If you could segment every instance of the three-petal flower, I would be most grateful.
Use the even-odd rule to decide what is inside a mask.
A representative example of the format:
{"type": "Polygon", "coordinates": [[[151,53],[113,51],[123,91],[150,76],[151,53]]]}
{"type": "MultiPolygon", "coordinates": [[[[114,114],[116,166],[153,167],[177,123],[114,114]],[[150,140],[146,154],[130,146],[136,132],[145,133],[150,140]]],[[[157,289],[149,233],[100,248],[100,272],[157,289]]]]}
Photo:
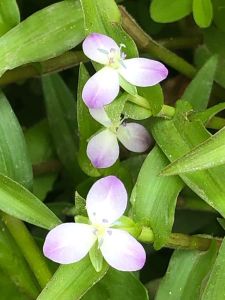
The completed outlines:
{"type": "Polygon", "coordinates": [[[126,231],[119,229],[112,228],[113,224],[117,220],[123,215],[127,205],[127,192],[122,182],[116,176],[108,176],[97,181],[91,188],[87,196],[86,206],[90,224],[72,223],[66,223],[59,225],[50,231],[47,236],[43,247],[44,255],[55,262],[66,264],[76,262],[85,257],[97,240],[101,252],[108,264],[117,269],[123,271],[135,271],[141,269],[145,263],[146,257],[145,250],[139,242],[126,231]]]}
{"type": "Polygon", "coordinates": [[[157,61],[144,58],[137,58],[125,59],[126,55],[122,51],[123,43],[119,47],[113,39],[107,36],[97,33],[92,33],[83,41],[83,50],[86,56],[94,61],[104,65],[104,67],[90,78],[85,85],[82,94],[83,99],[86,105],[90,108],[99,108],[110,103],[115,99],[119,92],[120,82],[120,76],[133,85],[143,87],[155,85],[166,78],[168,74],[167,68],[161,63],[157,61]]]}
{"type": "Polygon", "coordinates": [[[87,155],[94,167],[99,168],[106,168],[111,166],[115,163],[119,156],[119,149],[118,140],[130,151],[139,153],[144,152],[148,149],[151,141],[150,136],[147,130],[141,125],[137,123],[129,123],[123,122],[120,124],[113,125],[103,107],[98,109],[89,109],[90,112],[93,118],[106,127],[98,133],[93,136],[88,143],[87,150],[87,155]]]}

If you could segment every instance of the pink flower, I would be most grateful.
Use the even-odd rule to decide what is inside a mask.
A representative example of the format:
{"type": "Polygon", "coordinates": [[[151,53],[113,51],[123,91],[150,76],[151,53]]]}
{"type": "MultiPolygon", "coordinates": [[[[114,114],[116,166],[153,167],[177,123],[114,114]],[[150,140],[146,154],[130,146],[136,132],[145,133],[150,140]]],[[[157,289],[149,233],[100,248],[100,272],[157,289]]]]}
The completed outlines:
{"type": "Polygon", "coordinates": [[[88,80],[84,87],[82,95],[84,101],[89,108],[99,108],[112,102],[117,96],[119,92],[120,82],[120,76],[133,85],[144,87],[148,86],[152,86],[160,82],[166,78],[168,74],[167,68],[161,63],[157,61],[144,58],[137,58],[125,59],[126,55],[120,49],[125,46],[121,43],[120,48],[113,39],[107,36],[97,33],[92,33],[83,41],[83,50],[86,56],[94,61],[104,65],[105,66],[88,80]]]}
{"type": "Polygon", "coordinates": [[[90,221],[90,225],[78,223],[65,223],[56,227],[49,232],[46,238],[43,249],[45,256],[54,261],[63,264],[68,264],[76,262],[85,257],[92,247],[97,242],[103,256],[109,265],[121,271],[135,271],[141,269],[145,263],[146,257],[145,250],[139,242],[127,232],[123,230],[113,228],[113,224],[123,215],[127,205],[127,192],[122,182],[116,176],[108,176],[97,181],[90,190],[87,196],[86,204],[88,216],[90,221]]]}
{"type": "Polygon", "coordinates": [[[141,125],[137,123],[128,123],[124,122],[117,124],[112,123],[104,109],[105,108],[100,108],[96,109],[89,109],[90,112],[93,118],[106,127],[98,133],[92,137],[88,143],[87,150],[87,155],[94,167],[99,168],[106,168],[111,166],[115,163],[119,156],[119,147],[118,140],[129,150],[135,152],[141,153],[146,151],[149,146],[151,141],[150,136],[147,130],[141,125]]]}

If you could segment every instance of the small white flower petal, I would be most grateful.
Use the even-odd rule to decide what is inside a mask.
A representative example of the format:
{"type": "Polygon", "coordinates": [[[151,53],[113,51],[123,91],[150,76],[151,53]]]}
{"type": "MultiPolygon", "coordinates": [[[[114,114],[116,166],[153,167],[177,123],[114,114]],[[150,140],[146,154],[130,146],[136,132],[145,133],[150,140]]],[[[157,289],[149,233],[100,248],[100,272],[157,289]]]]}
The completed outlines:
{"type": "Polygon", "coordinates": [[[91,225],[76,223],[65,223],[58,226],[53,229],[47,234],[43,248],[44,255],[48,258],[58,263],[63,264],[69,264],[80,260],[85,257],[97,239],[94,233],[94,229],[91,225]]]}
{"type": "Polygon", "coordinates": [[[146,259],[146,254],[144,249],[142,245],[133,237],[125,231],[117,229],[113,229],[109,228],[103,238],[103,242],[100,246],[100,249],[105,259],[108,263],[110,265],[114,268],[121,271],[135,271],[139,270],[144,266],[146,259]]]}
{"type": "Polygon", "coordinates": [[[103,106],[102,108],[97,108],[93,109],[93,108],[91,109],[90,107],[89,111],[91,115],[95,120],[101,124],[106,127],[108,127],[112,125],[112,123],[105,110],[103,106]]]}
{"type": "Polygon", "coordinates": [[[115,163],[119,156],[119,147],[116,135],[111,131],[108,129],[106,129],[98,133],[92,137],[88,143],[87,150],[87,155],[94,167],[99,168],[106,168],[111,166],[115,163]]]}
{"type": "Polygon", "coordinates": [[[86,83],[83,89],[82,93],[82,97],[86,105],[90,108],[100,108],[112,102],[117,96],[119,92],[119,77],[118,72],[114,69],[110,67],[104,67],[99,71],[92,76],[86,83]]]}
{"type": "Polygon", "coordinates": [[[86,38],[83,43],[82,48],[83,46],[83,51],[87,57],[88,57],[92,60],[105,65],[109,62],[109,60],[108,56],[110,52],[110,50],[115,49],[113,50],[119,51],[119,48],[115,41],[111,38],[105,35],[97,33],[93,33],[86,37],[86,38]]]}
{"type": "Polygon", "coordinates": [[[120,125],[117,131],[117,136],[120,142],[129,150],[135,152],[145,152],[148,148],[150,146],[151,140],[150,136],[148,132],[145,128],[145,127],[137,123],[125,123],[124,121],[124,123],[120,125]]]}
{"type": "Polygon", "coordinates": [[[87,196],[87,200],[86,205],[89,218],[93,224],[102,224],[107,226],[111,224],[115,221],[121,216],[122,216],[126,208],[127,204],[127,193],[125,188],[123,184],[117,177],[113,176],[107,176],[95,182],[91,188],[87,196]]]}
{"type": "Polygon", "coordinates": [[[144,58],[133,58],[131,59],[123,60],[123,64],[121,66],[119,70],[119,73],[130,83],[137,86],[144,87],[151,86],[155,85],[163,80],[167,77],[168,73],[168,71],[166,67],[161,63],[157,61],[144,58]]]}

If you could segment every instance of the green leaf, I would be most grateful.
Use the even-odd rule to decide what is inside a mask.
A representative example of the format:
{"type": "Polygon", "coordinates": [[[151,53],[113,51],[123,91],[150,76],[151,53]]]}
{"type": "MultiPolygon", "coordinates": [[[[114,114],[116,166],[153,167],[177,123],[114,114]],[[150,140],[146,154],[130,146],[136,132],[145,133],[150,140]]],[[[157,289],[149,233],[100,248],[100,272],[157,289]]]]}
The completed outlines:
{"type": "Polygon", "coordinates": [[[149,104],[150,110],[152,115],[154,116],[158,114],[161,110],[164,102],[164,98],[161,86],[158,83],[157,85],[146,87],[138,87],[138,94],[144,98],[146,99],[149,104]]]}
{"type": "Polygon", "coordinates": [[[33,180],[32,167],[31,162],[29,158],[23,133],[19,123],[10,105],[2,92],[0,92],[0,112],[1,116],[0,121],[0,172],[8,176],[28,188],[32,188],[33,180]]]}
{"type": "Polygon", "coordinates": [[[18,24],[20,21],[20,14],[18,6],[16,0],[5,0],[0,2],[0,36],[2,35],[18,24]]]}
{"type": "Polygon", "coordinates": [[[0,175],[0,209],[8,214],[30,223],[47,229],[51,229],[56,226],[60,224],[60,220],[55,216],[53,212],[49,209],[36,197],[30,192],[21,185],[20,184],[1,174],[0,175]]]}
{"type": "Polygon", "coordinates": [[[74,181],[77,179],[78,165],[77,159],[78,147],[78,139],[76,129],[77,124],[76,117],[76,107],[74,98],[70,91],[61,78],[58,74],[53,74],[55,75],[46,76],[42,78],[43,89],[44,93],[47,116],[49,124],[50,129],[59,159],[65,167],[74,181]]]}
{"type": "Polygon", "coordinates": [[[204,65],[198,72],[197,74],[188,86],[185,91],[182,97],[182,99],[186,100],[192,104],[194,110],[203,110],[207,107],[209,100],[212,88],[216,70],[218,61],[218,57],[215,55],[208,59],[207,61],[204,65]]]}
{"type": "Polygon", "coordinates": [[[119,9],[115,1],[113,0],[94,0],[96,1],[88,0],[81,0],[81,4],[83,9],[85,24],[85,28],[86,34],[97,32],[107,35],[111,37],[119,44],[123,44],[126,46],[125,51],[128,57],[133,57],[138,56],[138,52],[136,46],[134,42],[128,34],[122,29],[121,22],[121,17],[119,9]]]}
{"type": "Polygon", "coordinates": [[[142,223],[148,226],[153,230],[154,236],[154,247],[157,249],[161,248],[166,242],[172,229],[174,218],[176,202],[178,195],[183,186],[183,182],[179,178],[174,176],[167,178],[158,176],[159,172],[168,164],[168,160],[159,148],[156,146],[148,155],[143,164],[140,171],[134,188],[131,197],[131,201],[133,205],[133,209],[132,211],[134,220],[142,223]]]}
{"type": "Polygon", "coordinates": [[[204,28],[209,27],[212,21],[213,17],[213,9],[211,0],[193,0],[193,16],[196,23],[199,27],[204,28]]]}
{"type": "Polygon", "coordinates": [[[220,245],[219,253],[214,265],[210,274],[210,276],[203,293],[201,298],[199,299],[204,300],[219,300],[224,299],[225,295],[224,284],[225,286],[225,274],[224,270],[225,266],[225,240],[223,240],[221,247],[220,245]]]}
{"type": "MultiPolygon", "coordinates": [[[[35,299],[39,293],[38,286],[21,252],[16,243],[5,226],[1,220],[0,222],[0,247],[1,251],[0,260],[0,268],[5,274],[9,276],[16,286],[30,298],[35,299]]],[[[2,289],[1,291],[1,300],[2,298],[2,289]]],[[[7,298],[10,299],[12,298],[7,298]]]]}
{"type": "Polygon", "coordinates": [[[177,250],[174,252],[169,264],[166,275],[161,282],[156,296],[156,300],[164,300],[169,299],[173,300],[182,299],[182,300],[199,299],[200,294],[202,285],[204,285],[204,281],[207,277],[215,260],[217,252],[217,248],[215,244],[212,244],[209,250],[205,252],[201,251],[193,250],[177,250]]]}
{"type": "Polygon", "coordinates": [[[192,0],[170,0],[168,9],[168,1],[166,0],[153,0],[150,7],[150,13],[153,20],[157,22],[166,23],[173,22],[181,19],[191,13],[192,9],[192,0]]]}
{"type": "Polygon", "coordinates": [[[87,293],[81,300],[104,300],[108,299],[113,300],[120,300],[124,299],[135,300],[148,300],[147,292],[145,288],[137,278],[131,273],[125,272],[121,272],[114,269],[110,268],[104,278],[91,289],[87,293]]]}
{"type": "Polygon", "coordinates": [[[94,269],[92,265],[88,256],[77,263],[66,265],[61,265],[53,276],[53,277],[38,297],[37,300],[47,300],[51,299],[60,300],[78,300],[92,287],[106,274],[108,267],[105,263],[101,271],[97,273],[94,269]]]}
{"type": "Polygon", "coordinates": [[[210,26],[210,28],[208,28],[205,30],[204,31],[204,41],[209,50],[213,53],[216,53],[220,55],[224,58],[225,56],[225,33],[214,26],[210,26]]]}
{"type": "MultiPolygon", "coordinates": [[[[157,143],[168,159],[172,162],[187,153],[196,146],[208,139],[210,135],[200,121],[194,121],[190,122],[187,117],[191,110],[191,108],[185,101],[177,101],[177,113],[173,120],[163,120],[155,117],[151,122],[152,133],[157,143]]],[[[221,166],[213,169],[198,171],[193,173],[181,174],[180,176],[185,183],[200,197],[224,216],[225,216],[225,204],[224,199],[225,187],[223,178],[225,171],[225,166],[221,166]]]]}
{"type": "Polygon", "coordinates": [[[0,76],[6,71],[27,63],[42,61],[57,56],[74,47],[80,43],[84,37],[83,20],[82,10],[78,1],[69,0],[56,3],[37,12],[22,22],[5,35],[0,40],[0,55],[1,59],[0,64],[0,76]]]}
{"type": "Polygon", "coordinates": [[[223,31],[225,32],[225,17],[224,19],[225,11],[225,4],[224,0],[213,0],[213,12],[214,16],[213,20],[218,28],[223,31]]]}
{"type": "Polygon", "coordinates": [[[200,170],[211,168],[221,165],[225,163],[225,128],[223,128],[214,135],[199,145],[189,152],[184,156],[175,161],[164,169],[161,173],[163,175],[172,175],[193,172],[200,170]]]}
{"type": "Polygon", "coordinates": [[[104,262],[103,257],[101,251],[100,251],[98,242],[96,242],[93,246],[89,252],[89,257],[94,268],[96,272],[100,272],[103,266],[103,260],[104,262]]]}
{"type": "Polygon", "coordinates": [[[80,141],[79,150],[78,160],[81,168],[84,172],[90,176],[95,177],[100,176],[99,171],[95,168],[94,168],[86,154],[87,144],[89,138],[101,127],[91,116],[88,109],[84,103],[82,97],[82,91],[84,86],[86,82],[89,78],[89,75],[84,65],[81,63],[79,74],[78,84],[77,99],[77,112],[78,128],[80,141]]]}
{"type": "Polygon", "coordinates": [[[202,122],[203,124],[207,124],[214,116],[225,109],[225,103],[220,103],[218,104],[213,106],[201,112],[194,113],[190,118],[192,120],[198,120],[202,122]]]}

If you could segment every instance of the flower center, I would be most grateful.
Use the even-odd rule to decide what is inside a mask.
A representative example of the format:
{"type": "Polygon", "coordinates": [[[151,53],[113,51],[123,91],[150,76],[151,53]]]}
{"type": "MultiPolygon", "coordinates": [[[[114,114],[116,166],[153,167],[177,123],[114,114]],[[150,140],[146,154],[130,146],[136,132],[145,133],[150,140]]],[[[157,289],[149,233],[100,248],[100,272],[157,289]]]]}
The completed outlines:
{"type": "Polygon", "coordinates": [[[119,50],[115,49],[116,48],[111,48],[110,51],[107,51],[103,49],[97,49],[101,52],[107,55],[107,59],[108,61],[106,65],[107,65],[115,69],[118,69],[121,65],[125,67],[123,61],[126,57],[126,55],[123,51],[122,53],[122,48],[127,47],[123,44],[120,44],[119,50]]]}

